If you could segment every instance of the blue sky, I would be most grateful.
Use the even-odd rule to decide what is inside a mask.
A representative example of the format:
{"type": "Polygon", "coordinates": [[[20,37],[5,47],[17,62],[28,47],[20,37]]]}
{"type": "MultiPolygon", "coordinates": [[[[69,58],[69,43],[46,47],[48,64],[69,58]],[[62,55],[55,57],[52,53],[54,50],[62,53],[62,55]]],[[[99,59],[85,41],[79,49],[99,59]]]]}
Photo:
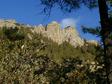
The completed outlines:
{"type": "Polygon", "coordinates": [[[35,25],[44,24],[44,25],[49,23],[53,21],[57,21],[57,22],[61,23],[62,20],[69,18],[73,19],[77,22],[76,25],[77,30],[79,31],[81,36],[87,39],[97,39],[96,37],[89,34],[83,34],[81,30],[81,26],[84,25],[91,27],[95,27],[99,25],[99,15],[98,10],[97,8],[92,10],[89,9],[85,7],[82,7],[78,10],[74,11],[71,13],[64,13],[59,10],[60,9],[55,8],[52,10],[51,15],[52,16],[48,17],[45,15],[41,13],[42,9],[43,6],[41,5],[40,4],[39,0],[0,0],[0,19],[14,19],[18,22],[26,24],[35,25]]]}

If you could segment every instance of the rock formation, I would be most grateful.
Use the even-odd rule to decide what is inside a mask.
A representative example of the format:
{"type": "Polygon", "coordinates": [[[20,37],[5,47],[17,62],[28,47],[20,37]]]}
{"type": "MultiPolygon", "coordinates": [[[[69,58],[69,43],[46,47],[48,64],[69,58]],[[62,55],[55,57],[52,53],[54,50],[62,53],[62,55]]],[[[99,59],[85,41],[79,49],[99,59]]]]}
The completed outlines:
{"type": "Polygon", "coordinates": [[[59,44],[61,44],[66,41],[67,42],[74,46],[75,47],[79,46],[83,46],[84,45],[84,41],[79,35],[75,28],[70,27],[70,26],[63,29],[62,30],[60,24],[56,23],[58,22],[53,21],[53,22],[49,24],[45,27],[41,25],[38,26],[34,28],[33,32],[35,32],[39,34],[41,34],[46,37],[47,37],[55,42],[59,44]]]}
{"type": "MultiPolygon", "coordinates": [[[[61,44],[66,41],[67,42],[71,44],[71,45],[75,47],[79,46],[80,47],[84,45],[85,43],[84,39],[82,39],[76,29],[76,28],[71,27],[69,26],[63,29],[62,29],[60,24],[55,21],[52,22],[46,26],[44,26],[41,24],[37,26],[35,26],[25,25],[25,24],[23,25],[16,22],[15,20],[0,20],[0,28],[4,27],[5,26],[10,28],[11,27],[13,28],[17,26],[19,27],[21,26],[23,27],[27,27],[32,29],[30,30],[34,33],[41,34],[46,37],[52,40],[60,45],[61,44]],[[18,26],[17,24],[18,24],[20,25],[18,26]]],[[[93,41],[89,40],[91,41],[86,41],[86,43],[90,43],[95,45],[99,44],[97,42],[92,40],[93,41]]]]}

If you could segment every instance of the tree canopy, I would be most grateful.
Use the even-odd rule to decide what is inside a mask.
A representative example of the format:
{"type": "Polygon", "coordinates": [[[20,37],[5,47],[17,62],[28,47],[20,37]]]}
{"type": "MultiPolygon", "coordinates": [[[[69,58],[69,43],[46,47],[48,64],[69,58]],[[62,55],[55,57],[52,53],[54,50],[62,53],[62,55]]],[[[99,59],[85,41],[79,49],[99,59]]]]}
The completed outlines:
{"type": "MultiPolygon", "coordinates": [[[[44,12],[48,14],[49,14],[50,11],[51,13],[51,9],[56,6],[57,6],[62,10],[67,12],[71,12],[74,11],[74,10],[79,8],[83,5],[84,5],[89,8],[91,9],[92,8],[98,7],[98,0],[40,0],[42,5],[46,6],[44,8],[44,12]]],[[[112,6],[112,0],[107,0],[108,4],[108,5],[112,6]]]]}

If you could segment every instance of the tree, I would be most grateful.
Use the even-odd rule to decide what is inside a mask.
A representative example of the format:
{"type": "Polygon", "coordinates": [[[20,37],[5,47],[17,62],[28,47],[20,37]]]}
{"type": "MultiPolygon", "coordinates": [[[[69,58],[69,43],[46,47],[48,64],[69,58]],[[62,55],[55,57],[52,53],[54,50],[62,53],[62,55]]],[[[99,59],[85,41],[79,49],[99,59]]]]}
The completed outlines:
{"type": "Polygon", "coordinates": [[[109,19],[108,12],[108,6],[112,7],[112,0],[41,0],[41,2],[44,6],[45,4],[44,12],[50,14],[50,12],[52,8],[53,7],[57,5],[63,10],[68,12],[72,12],[74,10],[78,8],[81,8],[79,7],[83,4],[90,8],[98,7],[99,9],[100,18],[101,26],[101,37],[104,49],[104,50],[103,54],[104,52],[105,63],[104,61],[105,65],[106,73],[107,80],[107,84],[111,84],[110,83],[108,76],[109,71],[110,73],[110,68],[109,64],[110,66],[109,58],[107,54],[108,47],[106,46],[109,44],[106,44],[107,39],[108,41],[108,36],[109,36],[112,30],[111,27],[112,27],[109,19]]]}

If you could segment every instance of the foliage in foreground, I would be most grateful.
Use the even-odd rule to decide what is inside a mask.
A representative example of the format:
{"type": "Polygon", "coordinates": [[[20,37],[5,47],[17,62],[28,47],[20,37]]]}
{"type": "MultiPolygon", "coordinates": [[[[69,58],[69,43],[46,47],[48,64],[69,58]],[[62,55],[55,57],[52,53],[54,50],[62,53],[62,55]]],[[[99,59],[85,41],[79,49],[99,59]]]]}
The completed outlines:
{"type": "Polygon", "coordinates": [[[0,29],[0,84],[47,84],[71,84],[96,84],[94,83],[101,84],[105,84],[105,78],[106,77],[102,76],[103,71],[103,67],[102,62],[98,57],[99,53],[96,49],[100,48],[92,45],[84,46],[81,48],[76,48],[72,47],[69,43],[66,42],[60,45],[51,41],[51,40],[46,38],[41,35],[36,34],[31,32],[30,29],[26,28],[19,27],[15,28],[5,28],[7,27],[0,29]],[[101,61],[96,61],[99,60],[101,61]]]}

